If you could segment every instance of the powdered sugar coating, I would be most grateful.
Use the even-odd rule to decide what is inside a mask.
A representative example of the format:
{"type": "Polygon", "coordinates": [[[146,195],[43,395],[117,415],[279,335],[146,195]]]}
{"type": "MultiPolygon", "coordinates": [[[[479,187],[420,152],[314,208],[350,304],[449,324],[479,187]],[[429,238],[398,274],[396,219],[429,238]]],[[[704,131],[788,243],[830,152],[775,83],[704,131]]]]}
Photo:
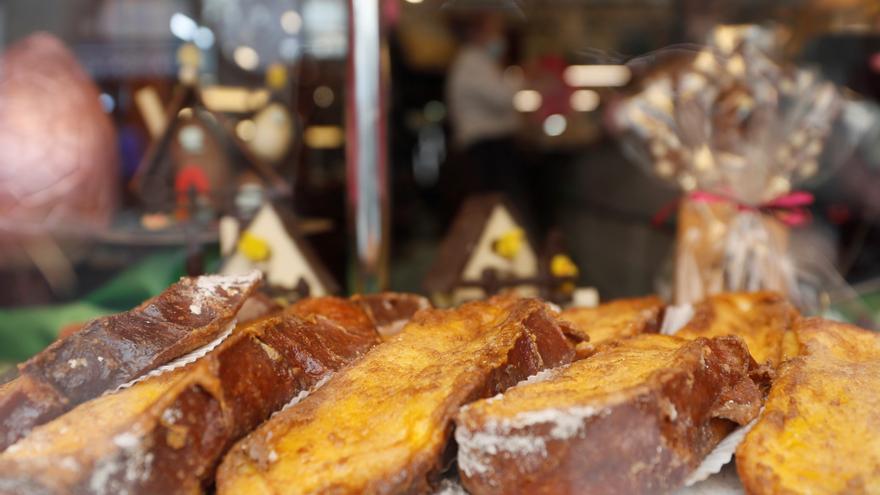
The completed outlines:
{"type": "Polygon", "coordinates": [[[118,454],[101,460],[94,466],[88,484],[90,492],[99,495],[128,495],[138,492],[137,486],[141,482],[145,481],[151,476],[154,454],[147,451],[142,442],[142,435],[136,431],[125,431],[114,436],[112,442],[121,449],[118,454]]]}
{"type": "Polygon", "coordinates": [[[530,376],[525,380],[518,383],[517,386],[527,384],[537,383],[542,382],[554,376],[558,372],[560,368],[550,368],[538,372],[530,376]]]}
{"type": "Polygon", "coordinates": [[[221,289],[227,293],[237,293],[241,288],[246,287],[258,281],[263,277],[259,270],[253,270],[245,274],[239,275],[208,275],[200,276],[194,279],[190,279],[192,288],[191,293],[192,301],[189,307],[191,313],[197,315],[201,315],[203,307],[211,298],[219,297],[218,290],[221,289]]]}
{"type": "Polygon", "coordinates": [[[83,367],[87,366],[88,362],[85,358],[75,358],[77,359],[72,359],[68,360],[68,365],[71,369],[75,369],[79,367],[83,367]]]}
{"type": "Polygon", "coordinates": [[[129,432],[125,432],[117,435],[113,438],[113,443],[119,447],[123,449],[131,449],[137,447],[139,443],[139,438],[133,433],[129,432]]]}
{"type": "Polygon", "coordinates": [[[549,409],[523,412],[510,419],[488,421],[475,432],[460,424],[455,432],[455,437],[459,447],[458,456],[458,466],[466,476],[485,473],[491,470],[491,457],[501,454],[506,456],[517,457],[522,466],[527,469],[529,462],[539,462],[547,456],[547,441],[565,440],[580,435],[587,419],[601,413],[598,409],[587,406],[578,406],[562,409],[549,409]],[[550,430],[545,434],[533,433],[534,427],[539,425],[550,425],[550,430]]]}

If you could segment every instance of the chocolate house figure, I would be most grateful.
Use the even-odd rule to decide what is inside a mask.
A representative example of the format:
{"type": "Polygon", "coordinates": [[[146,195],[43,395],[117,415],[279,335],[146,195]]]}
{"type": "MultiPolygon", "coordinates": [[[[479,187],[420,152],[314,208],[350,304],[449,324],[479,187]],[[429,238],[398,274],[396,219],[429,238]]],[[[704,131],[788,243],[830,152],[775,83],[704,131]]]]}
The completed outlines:
{"type": "Polygon", "coordinates": [[[477,299],[510,289],[523,296],[535,296],[545,294],[567,280],[573,281],[570,270],[561,279],[541,267],[552,265],[541,261],[540,255],[533,238],[529,234],[515,207],[502,194],[485,194],[468,198],[458,212],[449,231],[442,243],[436,260],[425,278],[423,285],[437,306],[455,305],[467,300],[477,299]]]}
{"type": "Polygon", "coordinates": [[[264,274],[265,284],[270,293],[292,300],[310,296],[319,296],[338,293],[340,288],[299,231],[297,221],[291,212],[282,206],[266,201],[250,221],[243,222],[232,216],[222,217],[220,224],[220,248],[224,259],[219,273],[227,275],[245,273],[253,269],[260,269],[264,274]]]}
{"type": "Polygon", "coordinates": [[[236,176],[247,169],[255,173],[275,195],[288,193],[289,186],[273,167],[256,155],[233,131],[232,124],[224,114],[209,109],[203,102],[200,91],[196,86],[183,85],[167,110],[167,124],[147,150],[132,180],[132,189],[141,200],[146,210],[152,212],[187,211],[192,189],[197,192],[197,200],[208,205],[217,213],[229,208],[236,193],[236,176]]]}

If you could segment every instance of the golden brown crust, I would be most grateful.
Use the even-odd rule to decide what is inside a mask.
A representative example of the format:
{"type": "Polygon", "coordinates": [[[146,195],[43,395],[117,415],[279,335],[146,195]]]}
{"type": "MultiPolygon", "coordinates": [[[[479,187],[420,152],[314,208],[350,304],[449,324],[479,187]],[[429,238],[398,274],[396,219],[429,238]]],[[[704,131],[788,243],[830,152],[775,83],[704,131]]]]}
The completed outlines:
{"type": "Polygon", "coordinates": [[[278,414],[230,450],[217,473],[218,494],[309,493],[419,493],[427,490],[445,464],[452,425],[451,419],[461,404],[496,393],[539,370],[570,361],[574,353],[549,308],[543,302],[502,297],[485,302],[468,303],[454,310],[426,310],[419,312],[402,333],[369,352],[363,359],[334,376],[325,386],[296,406],[278,414]]]}
{"type": "Polygon", "coordinates": [[[694,306],[694,315],[689,323],[675,334],[680,337],[687,338],[739,335],[746,343],[754,359],[761,364],[768,364],[775,369],[782,361],[785,355],[787,336],[799,315],[792,305],[782,296],[773,292],[730,292],[712,296],[694,306]]]}
{"type": "Polygon", "coordinates": [[[749,376],[756,365],[739,337],[687,340],[671,336],[646,334],[607,343],[593,356],[515,386],[502,395],[463,407],[456,418],[459,470],[464,486],[473,494],[615,494],[664,493],[680,485],[687,476],[732,427],[731,420],[741,424],[756,417],[762,400],[760,388],[749,376]]]}
{"type": "Polygon", "coordinates": [[[578,340],[589,341],[593,346],[606,341],[636,335],[642,333],[656,333],[659,329],[665,305],[657,296],[649,296],[640,298],[620,299],[611,301],[592,308],[570,308],[561,312],[560,318],[571,323],[566,333],[578,340]]]}
{"type": "Polygon", "coordinates": [[[755,494],[857,494],[880,493],[880,354],[880,334],[855,327],[818,318],[810,318],[800,322],[794,329],[802,351],[799,356],[783,364],[773,385],[761,418],[739,447],[736,454],[737,469],[748,493],[755,494]]]}
{"type": "Polygon", "coordinates": [[[238,277],[212,276],[182,279],[158,296],[127,312],[97,319],[87,323],[83,329],[55,342],[19,367],[21,375],[14,387],[16,394],[0,394],[0,452],[32,429],[81,403],[138,377],[209,342],[222,333],[260,281],[257,273],[238,277]]]}
{"type": "Polygon", "coordinates": [[[316,298],[286,309],[283,314],[268,317],[236,329],[218,348],[190,366],[145,381],[117,393],[98,398],[39,428],[0,457],[0,489],[17,493],[198,493],[211,479],[217,463],[230,446],[298,394],[312,387],[380,341],[374,326],[358,304],[335,298],[316,298]]]}

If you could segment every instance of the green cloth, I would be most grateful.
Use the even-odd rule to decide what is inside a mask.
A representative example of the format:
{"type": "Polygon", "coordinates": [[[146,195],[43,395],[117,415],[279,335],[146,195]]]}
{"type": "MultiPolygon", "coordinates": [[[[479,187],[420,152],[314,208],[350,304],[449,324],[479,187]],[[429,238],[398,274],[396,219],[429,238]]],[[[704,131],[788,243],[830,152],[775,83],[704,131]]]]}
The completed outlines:
{"type": "Polygon", "coordinates": [[[863,289],[855,293],[851,299],[845,300],[841,300],[834,302],[826,313],[821,316],[838,321],[850,323],[867,329],[880,330],[880,291],[863,289]]]}
{"type": "MultiPolygon", "coordinates": [[[[103,286],[95,290],[79,301],[63,304],[18,308],[0,309],[0,362],[20,362],[39,352],[55,339],[62,327],[72,323],[84,322],[97,317],[128,310],[159,293],[182,276],[185,270],[185,250],[170,250],[151,255],[125,270],[103,286]]],[[[205,263],[216,266],[216,257],[213,263],[205,263]]]]}
{"type": "Polygon", "coordinates": [[[862,295],[862,299],[867,306],[872,312],[876,316],[880,316],[880,290],[877,291],[869,292],[862,295]]]}

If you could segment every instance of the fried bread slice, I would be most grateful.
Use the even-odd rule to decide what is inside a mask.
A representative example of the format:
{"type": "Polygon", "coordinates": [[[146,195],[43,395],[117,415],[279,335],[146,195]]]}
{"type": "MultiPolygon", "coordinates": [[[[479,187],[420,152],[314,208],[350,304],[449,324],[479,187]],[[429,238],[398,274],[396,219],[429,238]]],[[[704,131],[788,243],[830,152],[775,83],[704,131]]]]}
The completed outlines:
{"type": "Polygon", "coordinates": [[[688,324],[677,332],[677,336],[685,338],[712,337],[727,335],[738,335],[745,341],[754,359],[761,364],[768,364],[775,369],[784,359],[786,347],[794,336],[790,332],[799,315],[792,305],[779,293],[765,292],[733,292],[714,295],[695,305],[694,315],[688,324]]]}
{"type": "Polygon", "coordinates": [[[566,330],[567,335],[581,341],[588,341],[591,347],[603,342],[644,333],[656,333],[659,329],[663,316],[665,305],[660,298],[653,296],[638,298],[618,299],[589,308],[571,308],[563,310],[560,315],[561,319],[567,321],[571,324],[566,330]]]}
{"type": "Polygon", "coordinates": [[[736,451],[737,469],[748,493],[757,494],[855,494],[880,493],[880,376],[880,334],[844,324],[818,318],[801,320],[795,328],[801,354],[782,365],[773,384],[761,418],[736,451]]]}
{"type": "Polygon", "coordinates": [[[473,494],[658,494],[676,488],[736,423],[743,424],[757,416],[763,398],[760,388],[749,375],[757,367],[740,337],[688,340],[666,335],[644,334],[606,343],[593,356],[535,376],[500,395],[464,406],[456,416],[459,472],[466,489],[473,494]]]}
{"type": "Polygon", "coordinates": [[[229,277],[216,275],[182,279],[154,298],[127,312],[97,319],[87,323],[83,329],[56,341],[43,351],[19,366],[20,376],[0,389],[0,451],[28,433],[34,426],[47,422],[83,402],[115,388],[212,341],[226,329],[244,302],[258,286],[261,277],[258,271],[244,275],[229,277]]]}
{"type": "Polygon", "coordinates": [[[219,347],[191,365],[138,383],[127,389],[85,403],[57,419],[38,428],[0,456],[0,493],[113,493],[198,493],[211,481],[217,464],[228,447],[297,395],[305,392],[380,341],[374,325],[358,304],[336,298],[325,297],[306,300],[274,315],[236,329],[219,347]]]}
{"type": "Polygon", "coordinates": [[[462,404],[500,392],[535,372],[570,361],[574,352],[562,333],[553,310],[541,301],[504,297],[464,304],[455,310],[421,310],[399,335],[374,349],[356,363],[335,375],[327,384],[293,408],[282,411],[233,448],[218,469],[217,494],[384,493],[426,493],[451,455],[448,449],[452,431],[452,417],[462,404]]]}

